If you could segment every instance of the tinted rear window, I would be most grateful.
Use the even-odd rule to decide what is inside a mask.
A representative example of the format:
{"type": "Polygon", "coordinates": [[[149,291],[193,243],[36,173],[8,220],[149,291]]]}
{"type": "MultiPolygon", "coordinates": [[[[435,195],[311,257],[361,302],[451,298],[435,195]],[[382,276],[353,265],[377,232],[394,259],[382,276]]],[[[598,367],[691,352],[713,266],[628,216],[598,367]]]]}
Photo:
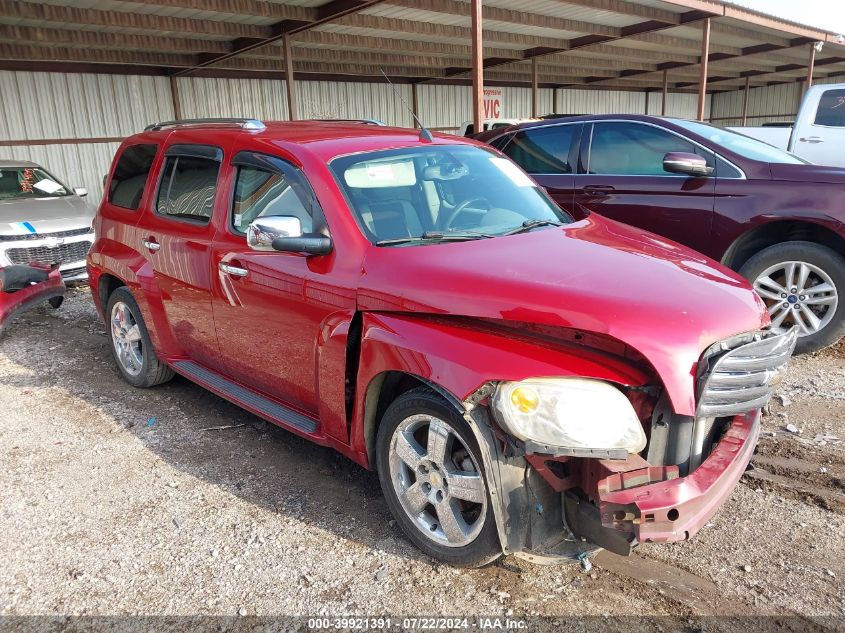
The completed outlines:
{"type": "Polygon", "coordinates": [[[165,163],[156,205],[157,212],[163,215],[205,223],[211,218],[220,163],[216,160],[191,156],[169,156],[165,163]]]}
{"type": "Polygon", "coordinates": [[[108,201],[112,204],[129,209],[137,209],[144,191],[152,164],[157,151],[157,144],[139,144],[125,148],[117,163],[109,186],[108,201]]]}
{"type": "Polygon", "coordinates": [[[818,125],[833,127],[845,127],[845,89],[826,90],[821,97],[814,123],[818,125]]]}

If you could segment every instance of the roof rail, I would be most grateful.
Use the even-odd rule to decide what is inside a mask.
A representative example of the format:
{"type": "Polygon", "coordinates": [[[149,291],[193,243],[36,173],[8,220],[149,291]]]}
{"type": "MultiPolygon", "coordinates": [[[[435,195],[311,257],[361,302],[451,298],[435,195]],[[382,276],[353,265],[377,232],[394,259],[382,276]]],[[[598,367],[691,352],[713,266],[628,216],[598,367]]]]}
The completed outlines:
{"type": "Polygon", "coordinates": [[[320,118],[318,119],[308,119],[311,121],[333,122],[342,123],[358,123],[367,125],[386,126],[387,124],[381,120],[370,118],[353,119],[337,118],[320,118]]]}
{"type": "Polygon", "coordinates": [[[246,118],[196,118],[194,119],[185,119],[155,123],[147,126],[143,131],[156,131],[164,128],[175,127],[185,125],[220,124],[224,125],[227,124],[237,125],[246,130],[260,131],[266,129],[265,125],[261,120],[246,118]]]}

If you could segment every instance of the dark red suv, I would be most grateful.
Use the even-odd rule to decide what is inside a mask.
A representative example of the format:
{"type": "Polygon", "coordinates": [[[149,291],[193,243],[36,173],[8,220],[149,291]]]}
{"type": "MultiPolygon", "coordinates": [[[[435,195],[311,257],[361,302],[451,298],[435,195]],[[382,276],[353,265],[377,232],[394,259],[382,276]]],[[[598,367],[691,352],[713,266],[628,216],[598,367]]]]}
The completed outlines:
{"type": "Polygon", "coordinates": [[[96,239],[88,260],[93,297],[108,327],[117,367],[128,382],[142,388],[163,383],[177,373],[296,434],[337,450],[363,466],[377,469],[390,510],[411,540],[427,553],[452,564],[481,565],[509,552],[532,558],[574,558],[599,546],[626,554],[639,541],[681,541],[694,535],[730,493],[750,459],[758,434],[760,411],[795,345],[795,333],[772,333],[763,303],[742,278],[697,253],[596,215],[573,222],[520,168],[491,148],[451,136],[430,136],[411,130],[338,123],[265,123],[246,121],[160,123],[126,140],[117,152],[95,223],[96,239]]]}
{"type": "Polygon", "coordinates": [[[845,169],[810,165],[800,158],[752,138],[695,121],[636,115],[601,115],[532,122],[481,134],[475,137],[497,147],[528,171],[568,213],[579,219],[589,210],[675,240],[722,262],[751,281],[767,305],[776,332],[798,326],[797,352],[814,351],[840,340],[845,330],[845,169]]]}

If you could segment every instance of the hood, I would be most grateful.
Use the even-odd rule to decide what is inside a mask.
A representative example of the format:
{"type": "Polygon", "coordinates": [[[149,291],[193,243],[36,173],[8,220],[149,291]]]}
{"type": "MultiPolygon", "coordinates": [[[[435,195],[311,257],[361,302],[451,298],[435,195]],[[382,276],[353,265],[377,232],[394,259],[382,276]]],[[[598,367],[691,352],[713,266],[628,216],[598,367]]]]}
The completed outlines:
{"type": "Polygon", "coordinates": [[[832,183],[837,184],[841,184],[845,183],[845,169],[834,167],[811,164],[794,164],[772,163],[770,166],[773,179],[778,180],[797,182],[832,183]]]}
{"type": "Polygon", "coordinates": [[[75,195],[60,197],[26,198],[0,201],[0,235],[11,235],[27,233],[48,233],[83,228],[91,225],[95,212],[93,208],[85,199],[75,195]],[[28,223],[35,231],[22,227],[20,223],[28,223]]]}
{"type": "Polygon", "coordinates": [[[367,254],[359,294],[359,308],[365,310],[462,316],[565,327],[608,335],[632,347],[650,362],[659,375],[678,414],[693,415],[695,410],[694,376],[697,362],[704,350],[717,341],[765,326],[770,320],[762,302],[744,279],[709,258],[672,242],[593,214],[584,220],[562,227],[491,239],[423,246],[374,248],[367,254]]]}

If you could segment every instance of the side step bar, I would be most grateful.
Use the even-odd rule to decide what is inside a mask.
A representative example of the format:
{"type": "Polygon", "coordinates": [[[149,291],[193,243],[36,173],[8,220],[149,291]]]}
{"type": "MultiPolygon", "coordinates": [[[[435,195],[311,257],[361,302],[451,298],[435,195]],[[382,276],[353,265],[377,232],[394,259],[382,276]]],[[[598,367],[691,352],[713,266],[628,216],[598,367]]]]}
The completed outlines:
{"type": "Polygon", "coordinates": [[[237,404],[244,404],[262,415],[308,434],[315,434],[317,427],[316,421],[290,408],[262,396],[238,384],[223,376],[192,361],[177,361],[171,364],[177,372],[207,388],[217,394],[237,404]]]}

